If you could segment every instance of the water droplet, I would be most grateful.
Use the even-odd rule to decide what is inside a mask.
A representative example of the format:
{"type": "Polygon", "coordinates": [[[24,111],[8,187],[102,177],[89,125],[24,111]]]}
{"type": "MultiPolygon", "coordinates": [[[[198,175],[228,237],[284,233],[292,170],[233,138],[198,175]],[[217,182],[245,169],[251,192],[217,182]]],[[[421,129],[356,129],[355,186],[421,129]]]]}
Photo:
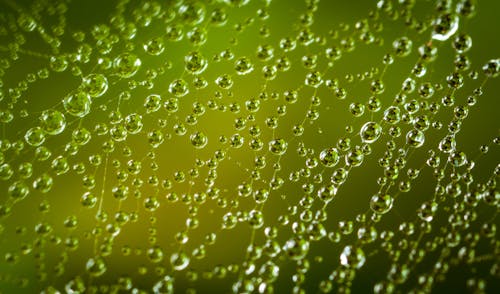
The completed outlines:
{"type": "Polygon", "coordinates": [[[432,39],[440,41],[444,41],[448,40],[451,36],[455,34],[458,29],[459,25],[459,19],[457,15],[453,14],[446,13],[441,15],[434,20],[434,28],[432,34],[432,39]]]}
{"type": "Polygon", "coordinates": [[[370,202],[370,207],[372,211],[378,214],[384,214],[391,210],[393,203],[393,199],[390,195],[386,194],[376,194],[371,197],[370,202]]]}
{"type": "Polygon", "coordinates": [[[269,142],[269,151],[270,151],[274,154],[278,155],[282,155],[286,152],[288,144],[285,140],[280,138],[281,139],[275,139],[269,142]]]}
{"type": "Polygon", "coordinates": [[[8,195],[16,200],[21,200],[25,198],[29,193],[29,188],[24,182],[20,181],[16,181],[9,186],[8,191],[8,195]]]}
{"type": "Polygon", "coordinates": [[[403,57],[407,56],[411,53],[412,47],[413,42],[409,39],[407,37],[403,37],[398,39],[393,42],[393,46],[395,53],[396,56],[403,57]]]}
{"type": "Polygon", "coordinates": [[[186,55],[184,59],[185,63],[185,69],[193,74],[201,74],[207,68],[208,62],[201,54],[201,53],[197,51],[193,51],[186,55]]]}
{"type": "Polygon", "coordinates": [[[152,94],[147,96],[144,102],[144,107],[146,108],[146,112],[149,113],[157,112],[160,108],[162,104],[161,103],[161,99],[160,95],[152,94]]]}
{"type": "Polygon", "coordinates": [[[156,56],[162,54],[165,48],[163,40],[161,37],[155,37],[157,38],[153,38],[146,42],[143,47],[144,49],[148,54],[156,56]]]}
{"type": "Polygon", "coordinates": [[[288,257],[294,260],[302,260],[307,254],[309,250],[309,242],[303,239],[296,238],[292,238],[287,241],[283,247],[283,249],[286,253],[288,257]]]}
{"type": "Polygon", "coordinates": [[[101,74],[90,74],[83,79],[83,90],[87,92],[92,98],[96,98],[101,96],[107,91],[108,87],[108,82],[105,76],[101,74]]]}
{"type": "Polygon", "coordinates": [[[141,60],[135,55],[131,53],[126,52],[116,57],[113,62],[113,68],[115,69],[115,73],[122,78],[129,78],[135,75],[139,69],[141,65],[141,60]]]}
{"type": "Polygon", "coordinates": [[[26,142],[30,145],[35,147],[43,144],[45,140],[45,131],[40,127],[33,127],[35,128],[31,128],[26,132],[24,137],[26,142]]]}
{"type": "Polygon", "coordinates": [[[417,148],[421,147],[424,144],[425,140],[425,136],[423,132],[419,130],[414,129],[414,130],[409,131],[406,136],[406,142],[410,147],[417,148]]]}
{"type": "Polygon", "coordinates": [[[245,75],[248,74],[254,70],[254,67],[250,59],[246,57],[242,57],[238,59],[237,59],[234,66],[237,73],[237,74],[241,75],[245,75]]]}
{"type": "Polygon", "coordinates": [[[339,161],[340,158],[339,153],[337,149],[333,147],[330,148],[322,150],[319,156],[320,161],[324,166],[328,167],[332,167],[336,165],[339,161]]]}
{"type": "Polygon", "coordinates": [[[175,253],[172,254],[170,260],[171,263],[175,271],[181,271],[187,268],[190,262],[190,259],[187,254],[182,251],[181,252],[175,253]]]}
{"type": "Polygon", "coordinates": [[[89,94],[85,92],[77,92],[79,93],[72,94],[68,96],[63,100],[63,104],[66,111],[70,114],[77,117],[84,117],[90,113],[92,103],[91,98],[89,94]]]}
{"type": "Polygon", "coordinates": [[[306,85],[314,88],[318,88],[323,82],[322,76],[320,72],[316,71],[312,72],[311,72],[306,75],[305,83],[306,85]]]}
{"type": "Polygon", "coordinates": [[[170,83],[169,88],[169,92],[175,96],[178,97],[182,97],[188,94],[189,90],[188,85],[186,81],[182,79],[177,79],[170,83]]]}
{"type": "Polygon", "coordinates": [[[366,259],[364,253],[361,249],[362,248],[356,248],[352,246],[349,245],[345,247],[344,248],[340,256],[340,263],[344,266],[350,268],[357,268],[357,269],[361,268],[364,264],[366,259]]]}
{"type": "Polygon", "coordinates": [[[208,140],[208,137],[202,132],[196,132],[190,136],[190,139],[191,143],[195,148],[200,149],[204,148],[207,144],[208,140]]]}
{"type": "Polygon", "coordinates": [[[158,263],[162,261],[164,257],[164,254],[162,248],[158,246],[154,246],[154,247],[148,249],[147,254],[148,257],[150,261],[154,263],[158,263]]]}
{"type": "Polygon", "coordinates": [[[59,134],[63,132],[66,126],[66,121],[64,116],[61,112],[54,110],[46,110],[41,114],[40,119],[42,128],[46,133],[51,135],[55,135],[59,134]]]}
{"type": "Polygon", "coordinates": [[[101,257],[97,257],[95,258],[91,258],[87,261],[86,266],[86,268],[90,275],[94,277],[99,277],[103,275],[106,272],[107,268],[106,264],[103,258],[101,257]]]}
{"type": "Polygon", "coordinates": [[[363,142],[367,143],[371,143],[375,142],[379,138],[382,133],[382,128],[378,123],[374,122],[366,122],[362,127],[360,131],[360,136],[363,142]]]}

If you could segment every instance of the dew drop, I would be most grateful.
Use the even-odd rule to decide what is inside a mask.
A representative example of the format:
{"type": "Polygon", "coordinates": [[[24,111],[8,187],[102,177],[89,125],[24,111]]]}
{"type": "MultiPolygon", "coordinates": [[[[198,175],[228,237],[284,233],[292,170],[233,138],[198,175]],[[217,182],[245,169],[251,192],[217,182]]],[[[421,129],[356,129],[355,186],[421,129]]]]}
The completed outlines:
{"type": "Polygon", "coordinates": [[[363,142],[367,143],[371,143],[375,142],[379,138],[382,133],[382,128],[378,123],[374,122],[366,122],[362,127],[360,131],[360,136],[363,142]]]}

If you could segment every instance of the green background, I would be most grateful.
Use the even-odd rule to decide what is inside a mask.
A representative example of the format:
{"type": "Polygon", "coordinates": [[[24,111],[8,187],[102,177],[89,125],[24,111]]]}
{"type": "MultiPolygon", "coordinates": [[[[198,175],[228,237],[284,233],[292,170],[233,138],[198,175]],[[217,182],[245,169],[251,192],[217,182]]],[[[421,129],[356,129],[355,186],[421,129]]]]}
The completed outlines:
{"type": "MultiPolygon", "coordinates": [[[[199,50],[210,62],[202,76],[210,82],[207,88],[198,91],[191,87],[189,94],[179,99],[179,112],[169,116],[164,109],[147,115],[143,106],[145,96],[153,93],[160,94],[164,101],[169,98],[168,87],[171,81],[182,76],[191,85],[192,78],[184,69],[184,56],[194,48],[186,39],[176,43],[166,41],[165,52],[159,56],[146,55],[141,45],[151,38],[165,35],[165,24],[156,19],[149,27],[137,29],[136,37],[129,42],[142,63],[139,71],[132,79],[140,82],[145,79],[147,69],[160,67],[170,60],[172,67],[157,79],[152,90],[139,87],[131,91],[130,99],[119,103],[122,116],[135,112],[143,114],[144,129],[140,134],[128,136],[126,142],[117,142],[104,172],[104,164],[95,170],[96,196],[101,190],[106,176],[102,208],[113,218],[119,203],[112,197],[111,189],[117,182],[111,161],[116,158],[124,168],[128,159],[119,152],[126,145],[133,150],[133,159],[143,160],[141,177],[145,182],[150,175],[157,174],[161,180],[172,179],[174,172],[193,168],[196,157],[207,161],[217,149],[228,147],[217,140],[222,135],[229,137],[237,132],[233,126],[234,118],[245,115],[245,100],[258,97],[264,83],[260,69],[265,63],[258,60],[255,53],[259,44],[271,44],[275,49],[275,58],[280,56],[279,42],[284,37],[295,37],[299,26],[298,17],[306,11],[303,1],[272,1],[267,21],[259,20],[255,13],[263,4],[256,0],[241,8],[226,7],[229,17],[227,25],[221,27],[207,26],[207,41],[199,50]],[[218,88],[214,81],[222,73],[232,74],[234,81],[232,96],[225,89],[219,103],[226,105],[235,102],[243,109],[239,114],[208,109],[195,126],[189,126],[185,136],[174,135],[171,127],[189,114],[194,100],[206,104],[218,88]],[[166,133],[173,134],[155,152],[159,169],[155,172],[149,167],[147,133],[158,127],[158,119],[167,119],[166,133]],[[238,76],[234,70],[234,60],[214,62],[211,57],[230,47],[236,58],[249,55],[256,68],[250,75],[238,76]],[[209,138],[206,148],[198,150],[190,145],[189,134],[202,130],[209,138]],[[233,25],[255,16],[255,22],[240,34],[236,34],[233,25]],[[270,30],[270,37],[259,37],[258,30],[264,22],[270,30]],[[229,41],[233,36],[239,41],[234,47],[229,41]]],[[[305,159],[298,156],[296,150],[300,142],[317,153],[335,145],[340,137],[347,136],[357,145],[361,144],[358,131],[369,120],[379,121],[385,108],[389,106],[418,58],[417,48],[430,40],[430,29],[420,34],[406,27],[401,19],[393,21],[381,13],[382,31],[373,33],[384,41],[381,46],[357,42],[354,52],[343,52],[342,56],[325,75],[323,79],[337,79],[347,91],[347,99],[341,100],[323,85],[316,94],[321,100],[318,121],[304,123],[305,133],[300,137],[293,137],[292,126],[304,119],[314,89],[305,86],[300,90],[298,103],[288,106],[275,131],[265,127],[265,118],[276,113],[276,107],[285,103],[283,98],[265,100],[255,116],[255,123],[261,126],[264,149],[257,154],[266,154],[268,142],[275,138],[284,138],[288,143],[287,153],[279,159],[282,167],[278,174],[286,180],[282,188],[271,193],[263,208],[265,226],[276,225],[279,229],[278,240],[282,246],[293,234],[291,227],[278,225],[278,217],[288,214],[289,206],[297,205],[304,194],[300,186],[307,178],[295,183],[288,181],[289,172],[303,168],[305,159]],[[385,92],[379,96],[383,110],[356,118],[348,111],[351,102],[366,103],[371,95],[369,88],[371,79],[349,83],[345,75],[363,73],[375,67],[382,71],[384,54],[392,52],[392,41],[406,35],[413,43],[411,55],[396,59],[384,74],[385,92]],[[355,131],[347,135],[345,129],[349,124],[355,131]]],[[[84,209],[79,200],[83,193],[82,176],[71,171],[61,176],[55,176],[53,189],[47,195],[34,191],[13,206],[11,215],[1,219],[0,258],[8,252],[19,252],[19,243],[32,243],[37,236],[33,229],[42,219],[52,224],[52,235],[62,238],[62,244],[47,243],[41,251],[45,253],[46,281],[37,282],[34,254],[21,255],[15,265],[0,259],[0,292],[34,292],[51,284],[62,292],[66,282],[77,275],[90,282],[84,265],[93,254],[93,238],[84,237],[96,226],[95,209],[84,209]],[[74,252],[69,252],[64,274],[58,278],[50,272],[64,250],[64,239],[71,235],[80,237],[80,247],[74,252]],[[70,215],[76,215],[80,223],[74,231],[64,228],[64,220],[70,215]],[[51,205],[49,213],[41,213],[37,208],[43,199],[51,205]],[[22,278],[30,281],[25,288],[18,288],[22,278]],[[21,234],[15,232],[20,226],[27,230],[21,234]]],[[[113,244],[113,253],[106,258],[107,270],[103,276],[92,280],[93,285],[112,285],[122,273],[133,277],[134,286],[148,291],[159,278],[144,252],[148,247],[149,218],[155,215],[158,241],[166,253],[161,265],[170,271],[169,256],[178,246],[173,236],[184,228],[189,209],[186,204],[166,202],[166,189],[152,187],[145,183],[140,189],[142,197],[138,201],[131,196],[120,206],[122,210],[137,211],[139,221],[124,226],[113,244]],[[143,198],[157,194],[162,206],[152,214],[142,207],[143,198]],[[126,245],[142,250],[141,254],[121,255],[121,248],[126,245]],[[145,266],[150,270],[144,276],[137,273],[138,266],[145,266]]],[[[63,111],[61,100],[81,84],[81,77],[72,76],[69,72],[51,72],[49,78],[30,84],[28,89],[12,107],[7,93],[31,72],[47,67],[51,50],[37,32],[22,33],[26,42],[18,60],[13,61],[1,79],[4,97],[0,103],[2,110],[10,108],[15,119],[3,125],[3,140],[22,141],[26,130],[36,125],[41,112],[49,107],[63,111]],[[27,109],[26,118],[19,114],[27,109]]],[[[109,88],[105,95],[94,99],[91,114],[80,120],[66,114],[67,126],[62,134],[48,138],[45,144],[56,156],[64,153],[64,145],[71,140],[71,130],[80,125],[92,130],[97,122],[108,122],[108,113],[117,107],[119,94],[127,88],[128,81],[121,80],[112,70],[103,70],[95,66],[100,55],[90,32],[95,24],[108,24],[116,8],[115,1],[92,1],[71,1],[66,12],[66,32],[61,38],[60,53],[74,52],[80,44],[71,38],[72,32],[83,30],[94,51],[88,64],[79,64],[83,73],[101,72],[108,77],[109,88]]],[[[222,216],[229,209],[219,207],[215,200],[208,200],[199,209],[200,226],[189,233],[189,241],[183,248],[189,252],[210,232],[218,231],[216,244],[208,247],[206,259],[191,260],[190,267],[201,273],[198,282],[186,282],[185,271],[175,274],[175,287],[180,293],[190,286],[202,293],[228,292],[237,275],[228,273],[226,278],[203,279],[201,274],[217,265],[242,264],[252,231],[245,221],[231,230],[219,231],[222,216]]],[[[499,162],[499,149],[490,142],[499,134],[497,94],[500,90],[498,79],[491,79],[484,85],[484,93],[470,110],[457,137],[457,147],[475,160],[474,183],[485,183],[499,162]],[[480,155],[479,145],[491,144],[488,155],[480,155]]],[[[366,157],[361,166],[352,170],[333,201],[327,207],[328,219],[324,224],[327,231],[338,231],[338,221],[354,220],[357,214],[369,212],[369,200],[378,191],[377,178],[384,174],[377,162],[385,150],[385,143],[390,137],[384,127],[384,135],[372,146],[372,154],[366,157]]],[[[465,72],[465,86],[455,93],[456,105],[465,105],[467,97],[485,79],[480,69],[489,59],[498,58],[498,2],[490,0],[477,3],[476,15],[470,19],[461,18],[458,33],[468,33],[472,38],[472,48],[466,54],[471,62],[471,69],[480,71],[479,80],[470,80],[465,72]]],[[[323,1],[319,3],[311,29],[318,36],[324,36],[329,44],[336,45],[352,32],[352,27],[358,20],[365,19],[376,6],[374,1],[323,1]],[[351,26],[347,33],[338,28],[342,22],[351,26]],[[338,38],[328,37],[329,30],[338,30],[338,38]]],[[[432,198],[436,182],[430,167],[424,167],[409,192],[398,195],[392,209],[376,227],[379,234],[384,230],[396,230],[401,223],[417,220],[416,210],[422,202],[432,198]]],[[[221,198],[236,199],[236,188],[252,171],[255,153],[248,148],[248,128],[238,132],[245,136],[245,146],[239,149],[228,148],[226,159],[218,167],[216,185],[221,191],[221,198]]],[[[356,231],[336,245],[326,238],[312,243],[307,257],[311,264],[302,288],[315,293],[320,283],[339,265],[339,256],[344,246],[356,241],[356,231]],[[315,256],[322,256],[322,263],[315,260],[315,256]]],[[[352,286],[354,292],[372,292],[374,283],[385,278],[390,266],[388,256],[379,253],[381,240],[363,247],[368,261],[357,273],[352,286]]],[[[452,266],[444,281],[436,284],[435,292],[461,292],[466,290],[465,279],[476,276],[487,280],[489,293],[498,287],[498,277],[489,275],[490,261],[472,266],[462,264],[452,266]]],[[[306,47],[300,45],[288,55],[292,63],[291,69],[267,84],[267,91],[281,93],[302,86],[307,72],[300,60],[304,54],[323,54],[325,46],[314,44],[306,47]]],[[[428,64],[426,75],[416,82],[443,83],[444,90],[436,93],[429,102],[438,101],[446,92],[446,78],[453,70],[454,51],[451,45],[452,38],[446,42],[433,41],[439,49],[436,62],[428,64]]],[[[419,168],[424,165],[430,149],[436,150],[452,116],[452,109],[442,107],[437,117],[444,125],[441,130],[428,129],[424,146],[414,151],[408,159],[407,167],[419,168]]],[[[34,148],[27,145],[19,152],[5,150],[4,161],[15,167],[24,161],[34,162],[35,171],[28,183],[44,172],[50,173],[50,161],[35,163],[34,148]]],[[[90,174],[95,169],[88,164],[88,156],[101,152],[101,145],[109,137],[93,134],[91,142],[67,160],[71,163],[86,162],[90,174]]],[[[290,292],[293,285],[291,277],[296,268],[295,262],[284,259],[277,261],[281,273],[275,284],[275,292],[290,292]]],[[[481,204],[474,208],[478,217],[464,233],[478,231],[482,223],[492,220],[498,226],[497,207],[481,204]]],[[[4,26],[21,11],[31,11],[33,3],[29,1],[0,2],[1,14],[4,26]]],[[[418,274],[431,272],[435,260],[431,254],[410,273],[408,281],[399,288],[403,293],[415,286],[418,274]]],[[[207,168],[203,166],[191,189],[187,181],[171,188],[179,195],[204,191],[207,168]]],[[[417,1],[412,14],[427,21],[436,15],[433,1],[417,1]]],[[[447,229],[449,212],[439,210],[428,238],[439,234],[440,227],[447,229]]],[[[267,153],[267,165],[262,171],[262,179],[269,180],[278,157],[267,153]]],[[[11,204],[7,191],[13,179],[0,182],[0,204],[11,204]]],[[[14,36],[10,33],[0,38],[0,58],[9,58],[7,48],[14,36]]],[[[495,244],[479,244],[477,255],[494,254],[491,248],[498,248],[498,237],[495,244]]],[[[142,6],[138,1],[129,1],[124,17],[133,22],[133,9],[142,6]]],[[[40,20],[47,29],[58,21],[43,10],[40,20]]],[[[240,210],[250,211],[255,205],[251,197],[240,200],[240,210]]],[[[112,60],[126,48],[121,40],[107,56],[112,60]]],[[[398,148],[404,146],[404,134],[411,128],[402,124],[403,135],[395,140],[398,148]]],[[[255,244],[264,244],[263,228],[256,230],[255,244]]],[[[319,56],[317,69],[323,71],[326,67],[325,56],[319,56]]],[[[223,3],[204,3],[207,13],[223,3]]],[[[327,182],[333,170],[327,169],[322,176],[327,182]]],[[[175,4],[166,1],[159,4],[165,9],[175,4]]],[[[253,189],[266,186],[265,182],[257,182],[253,189]]],[[[318,209],[322,206],[317,199],[312,208],[318,209]]],[[[452,209],[453,199],[444,204],[452,209]]],[[[392,187],[390,194],[396,194],[398,187],[392,187]]],[[[413,92],[408,99],[419,97],[413,92]]],[[[396,184],[406,176],[402,173],[396,184]]]]}

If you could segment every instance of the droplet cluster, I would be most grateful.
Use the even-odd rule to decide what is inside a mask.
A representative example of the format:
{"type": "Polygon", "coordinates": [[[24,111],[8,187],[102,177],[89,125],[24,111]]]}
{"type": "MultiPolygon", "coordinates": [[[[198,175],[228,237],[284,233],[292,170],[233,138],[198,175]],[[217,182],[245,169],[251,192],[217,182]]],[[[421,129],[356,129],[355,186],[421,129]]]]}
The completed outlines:
{"type": "Polygon", "coordinates": [[[497,98],[500,63],[497,44],[488,44],[471,28],[481,17],[481,4],[471,0],[401,1],[382,0],[347,9],[333,0],[257,0],[93,1],[27,1],[2,1],[0,10],[0,292],[11,293],[307,293],[363,293],[494,292],[500,285],[500,240],[496,234],[499,223],[500,192],[495,183],[500,175],[500,145],[497,98]]]}

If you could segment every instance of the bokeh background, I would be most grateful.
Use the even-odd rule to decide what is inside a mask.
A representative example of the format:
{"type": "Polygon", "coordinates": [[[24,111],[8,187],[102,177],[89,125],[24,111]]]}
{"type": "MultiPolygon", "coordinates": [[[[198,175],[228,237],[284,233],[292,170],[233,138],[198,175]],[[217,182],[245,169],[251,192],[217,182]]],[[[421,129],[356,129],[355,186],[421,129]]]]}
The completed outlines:
{"type": "MultiPolygon", "coordinates": [[[[269,18],[260,18],[258,10],[266,7],[263,1],[252,1],[239,7],[218,1],[198,1],[205,14],[199,26],[207,28],[206,44],[194,46],[186,36],[179,42],[165,41],[165,51],[156,57],[146,53],[142,45],[155,36],[164,38],[167,25],[180,24],[185,35],[193,26],[182,21],[182,14],[169,21],[167,16],[189,1],[0,1],[0,56],[2,63],[0,110],[13,118],[2,123],[2,161],[15,169],[24,162],[33,163],[33,175],[24,181],[30,188],[30,194],[20,201],[14,201],[8,194],[10,185],[18,179],[18,173],[0,182],[0,205],[11,210],[0,218],[0,291],[7,293],[34,293],[51,286],[62,292],[69,281],[80,276],[90,291],[104,292],[126,287],[116,285],[119,277],[129,276],[135,288],[150,292],[157,281],[168,274],[175,278],[174,291],[182,293],[194,288],[199,293],[228,293],[245,264],[247,247],[252,243],[261,246],[265,243],[264,227],[276,226],[278,233],[277,242],[282,247],[294,234],[291,224],[299,220],[300,200],[304,198],[303,183],[313,183],[312,177],[293,182],[289,178],[290,173],[304,168],[306,159],[296,153],[300,145],[312,150],[316,158],[323,149],[335,146],[341,137],[350,138],[353,146],[362,144],[358,132],[366,121],[380,121],[419,58],[418,47],[430,41],[432,27],[420,34],[406,26],[402,16],[393,19],[377,7],[377,1],[318,1],[309,30],[327,42],[301,46],[288,53],[279,48],[280,41],[286,37],[296,38],[301,28],[300,17],[307,12],[307,1],[272,1],[266,9],[269,18]],[[108,89],[104,95],[93,99],[91,112],[82,119],[66,114],[65,132],[55,136],[48,136],[44,144],[53,154],[48,161],[36,161],[34,148],[24,142],[25,131],[39,124],[39,116],[46,109],[64,110],[61,100],[82,84],[82,77],[92,73],[103,73],[108,79],[108,89]],[[273,164],[280,162],[281,168],[275,173],[284,179],[283,187],[269,194],[269,199],[260,207],[264,216],[264,226],[253,231],[245,219],[231,229],[221,231],[222,217],[228,212],[249,211],[257,207],[252,197],[238,197],[237,186],[250,179],[256,155],[266,155],[267,165],[260,171],[262,179],[253,181],[253,190],[267,187],[274,173],[273,164]],[[393,52],[392,42],[404,35],[413,42],[411,53],[405,57],[397,57],[382,77],[386,90],[380,95],[381,111],[354,117],[349,110],[351,102],[366,104],[371,95],[370,82],[384,70],[383,55],[393,52]],[[124,116],[136,112],[143,116],[143,131],[115,144],[114,151],[106,155],[100,147],[110,138],[109,134],[99,136],[93,129],[100,122],[112,128],[110,114],[116,109],[124,116]],[[198,159],[207,162],[218,150],[224,150],[227,156],[218,164],[214,186],[220,193],[201,204],[167,201],[167,194],[176,193],[180,198],[206,192],[207,165],[200,167],[198,178],[187,175],[198,159]],[[110,254],[105,256],[106,272],[92,278],[86,270],[87,261],[102,252],[101,246],[110,234],[105,230],[119,210],[135,214],[137,219],[122,226],[113,241],[110,254]],[[170,97],[169,84],[180,77],[189,83],[190,94],[179,98],[179,110],[171,115],[162,108],[154,113],[146,113],[143,100],[150,94],[159,94],[164,102],[170,97]],[[346,99],[340,99],[324,84],[317,89],[304,85],[305,76],[311,71],[302,65],[302,57],[308,54],[318,54],[316,70],[325,71],[324,79],[337,79],[347,93],[346,99]],[[99,66],[99,58],[110,63],[124,51],[130,51],[142,61],[138,72],[129,79],[120,78],[113,67],[99,66]],[[193,88],[193,76],[184,69],[184,56],[196,49],[209,60],[207,68],[201,75],[209,84],[203,89],[193,88]],[[211,233],[216,233],[216,243],[207,246],[206,256],[199,260],[191,256],[189,266],[181,271],[173,271],[169,256],[181,249],[189,255],[211,233]],[[112,195],[112,188],[118,184],[117,172],[126,170],[129,159],[141,161],[142,169],[138,175],[130,175],[124,183],[130,187],[130,195],[120,203],[112,195]],[[50,57],[59,54],[66,56],[80,52],[84,43],[92,50],[88,62],[70,62],[66,71],[56,72],[50,69],[50,57]],[[95,218],[99,205],[89,209],[82,206],[80,199],[87,190],[82,183],[85,175],[95,176],[95,188],[90,189],[102,203],[101,209],[109,216],[103,222],[95,218]],[[67,155],[66,146],[78,126],[92,131],[92,140],[74,155],[67,155]],[[262,67],[282,56],[288,56],[292,67],[269,82],[262,77],[262,67]],[[329,68],[324,53],[326,47],[339,46],[349,36],[355,40],[355,50],[347,52],[329,68]],[[278,105],[286,105],[282,93],[298,89],[298,102],[288,105],[275,130],[266,127],[265,119],[276,114],[278,105]],[[106,25],[118,40],[107,54],[91,35],[96,25],[106,25]],[[205,113],[180,137],[172,129],[191,114],[194,101],[206,105],[205,113]],[[67,156],[69,166],[82,162],[87,169],[80,175],[72,169],[63,175],[54,175],[50,162],[59,155],[67,156]],[[187,244],[179,245],[174,236],[185,230],[190,206],[198,206],[199,228],[189,230],[187,244]],[[244,102],[253,98],[261,99],[261,106],[244,130],[235,130],[234,119],[249,115],[244,102]],[[113,24],[119,7],[118,2],[123,2],[125,23],[136,26],[135,36],[127,40],[113,24]],[[370,30],[379,44],[365,44],[358,39],[354,24],[368,19],[370,30]],[[65,20],[57,54],[38,30],[43,27],[49,36],[56,36],[52,29],[60,23],[62,14],[65,20]],[[55,183],[47,194],[32,189],[32,181],[45,172],[52,175],[55,183]],[[261,127],[262,151],[254,152],[248,147],[249,127],[254,124],[261,127]],[[29,83],[18,99],[13,93],[28,76],[44,69],[50,72],[48,78],[29,83]],[[237,75],[234,68],[235,59],[248,56],[256,68],[249,75],[237,75]],[[282,137],[288,142],[286,154],[279,157],[268,152],[268,141],[282,137]],[[15,27],[20,16],[27,13],[36,19],[37,29],[28,33],[15,27]],[[155,244],[163,249],[164,259],[154,264],[147,256],[152,234],[156,236],[155,244]],[[225,26],[208,25],[211,13],[218,7],[224,7],[228,18],[225,26]],[[321,98],[318,120],[311,121],[305,118],[313,95],[321,98]],[[189,136],[199,130],[207,135],[209,143],[202,149],[195,149],[190,142],[189,136]],[[160,128],[165,135],[165,142],[155,149],[148,144],[148,132],[160,128]],[[268,63],[256,57],[258,45],[273,45],[275,55],[268,63]],[[236,149],[219,140],[222,135],[228,138],[238,132],[246,139],[243,147],[236,149]],[[154,4],[161,8],[161,17],[154,18],[148,26],[140,26],[141,18],[154,4]],[[232,75],[234,85],[228,90],[220,89],[214,81],[223,74],[232,75]],[[150,89],[140,85],[151,72],[163,68],[150,89]],[[144,199],[156,196],[161,206],[152,212],[144,208],[144,199]],[[52,229],[45,237],[37,234],[34,228],[40,223],[49,223],[52,229]],[[70,251],[65,243],[70,236],[79,239],[79,248],[70,251]],[[75,229],[65,228],[65,219],[74,215],[79,222],[75,229]],[[304,135],[293,136],[292,126],[304,121],[304,135]],[[20,38],[25,39],[15,59],[11,46],[20,38]],[[227,48],[235,55],[233,59],[214,58],[227,48]],[[96,168],[89,163],[89,156],[102,156],[102,163],[96,168]],[[254,21],[238,34],[235,25],[245,23],[251,17],[254,21]],[[185,182],[175,182],[174,175],[179,170],[186,174],[185,182]],[[86,33],[85,41],[79,42],[72,35],[78,31],[86,33]],[[373,77],[360,80],[355,76],[373,70],[373,77]],[[158,176],[159,185],[147,184],[151,176],[158,176]],[[70,73],[72,66],[81,69],[81,76],[70,73]],[[135,178],[145,181],[139,188],[132,185],[135,178]],[[230,111],[231,104],[240,105],[240,113],[230,111]],[[128,157],[121,152],[125,146],[133,151],[128,157]],[[279,224],[284,215],[290,218],[288,225],[279,224]],[[164,179],[172,183],[171,189],[161,186],[164,179]],[[210,101],[216,101],[219,109],[209,109],[210,101]],[[267,37],[261,35],[262,26],[270,30],[267,37]],[[379,32],[372,28],[373,23],[382,25],[379,32]],[[293,206],[299,206],[297,215],[290,212],[293,206]],[[379,15],[376,20],[369,17],[375,10],[379,15]],[[127,100],[122,97],[124,90],[131,93],[127,100]],[[355,77],[352,83],[345,76],[350,74],[355,77]],[[277,100],[270,97],[272,93],[279,93],[277,100]],[[265,91],[269,98],[258,98],[265,91]],[[230,208],[235,199],[239,207],[230,208]],[[44,213],[40,205],[50,206],[44,213]],[[104,232],[95,236],[96,228],[104,232]],[[345,132],[348,125],[355,131],[345,132]]],[[[355,229],[335,243],[327,237],[311,242],[307,256],[298,262],[282,254],[275,258],[264,257],[256,261],[255,277],[262,263],[270,259],[279,267],[279,275],[274,282],[274,292],[289,293],[297,283],[292,278],[307,259],[310,266],[300,287],[308,292],[318,292],[320,283],[340,266],[339,257],[345,245],[356,243],[357,215],[371,216],[370,199],[379,189],[377,179],[384,173],[378,162],[390,137],[385,126],[384,132],[360,167],[353,168],[332,202],[325,207],[328,219],[322,223],[327,232],[338,233],[340,221],[352,221],[355,229]]],[[[432,199],[436,185],[433,169],[424,165],[430,150],[436,150],[453,115],[453,108],[442,107],[434,120],[443,122],[442,129],[428,128],[424,146],[414,150],[389,193],[396,196],[393,207],[375,226],[377,232],[394,231],[394,251],[401,240],[416,241],[418,234],[403,236],[398,231],[400,224],[413,222],[419,233],[417,210],[423,202],[432,199]],[[423,168],[407,193],[398,192],[399,182],[408,179],[404,171],[409,168],[423,168]]],[[[497,94],[500,90],[498,79],[489,79],[456,136],[457,147],[475,162],[472,187],[488,181],[499,163],[499,149],[492,141],[499,133],[497,94]],[[481,145],[490,145],[488,154],[480,154],[481,145]]],[[[485,81],[481,66],[498,56],[500,42],[498,35],[500,4],[496,1],[477,1],[474,16],[469,18],[461,17],[456,35],[466,33],[472,37],[472,47],[465,55],[470,59],[470,69],[464,72],[464,86],[455,93],[456,105],[466,105],[468,96],[485,81]],[[474,81],[468,74],[476,69],[480,76],[474,81]]],[[[408,252],[404,250],[396,262],[382,250],[382,241],[378,239],[362,248],[367,260],[348,285],[354,293],[372,292],[376,283],[386,279],[392,263],[407,264],[412,269],[407,280],[396,288],[403,293],[416,288],[419,275],[432,273],[442,245],[415,266],[406,261],[408,252]]],[[[474,292],[482,287],[467,284],[469,280],[486,282],[485,292],[494,293],[499,286],[499,273],[491,270],[498,263],[499,237],[482,239],[475,248],[476,256],[489,256],[482,262],[452,264],[448,258],[449,271],[433,287],[435,292],[474,292]]],[[[416,81],[444,85],[428,102],[439,102],[447,91],[446,77],[454,71],[455,53],[451,38],[445,42],[433,41],[438,50],[438,58],[427,66],[427,74],[416,81]]],[[[475,211],[478,217],[460,232],[460,245],[449,250],[454,257],[462,246],[468,248],[466,234],[480,232],[484,222],[498,226],[498,199],[494,205],[482,203],[474,207],[466,206],[463,213],[475,211]]],[[[438,236],[446,236],[455,202],[464,201],[462,196],[444,201],[432,222],[432,231],[423,237],[417,248],[438,236]]],[[[428,25],[438,16],[435,1],[407,1],[417,3],[407,11],[428,25]]],[[[318,165],[311,174],[323,173],[323,182],[328,182],[333,170],[318,165]]],[[[395,139],[397,147],[406,148],[404,136],[411,126],[401,123],[402,136],[395,139]]],[[[320,211],[323,204],[317,197],[310,211],[320,211]]],[[[392,0],[396,13],[401,13],[401,5],[392,0]]],[[[343,290],[334,279],[333,292],[343,290]]],[[[415,91],[407,99],[420,99],[415,91]]],[[[444,1],[455,7],[459,1],[444,1]]],[[[314,197],[321,184],[315,184],[314,197]]],[[[448,157],[441,155],[442,165],[448,157]]]]}

